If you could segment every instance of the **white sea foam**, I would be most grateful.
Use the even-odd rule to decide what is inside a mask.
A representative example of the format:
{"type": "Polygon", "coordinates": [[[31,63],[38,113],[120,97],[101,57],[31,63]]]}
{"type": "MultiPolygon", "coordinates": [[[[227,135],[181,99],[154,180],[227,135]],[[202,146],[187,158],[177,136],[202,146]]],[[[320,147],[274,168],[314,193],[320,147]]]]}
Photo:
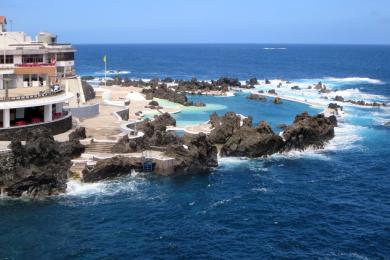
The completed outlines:
{"type": "MultiPolygon", "coordinates": [[[[287,98],[293,101],[320,105],[319,106],[325,109],[336,95],[342,95],[345,99],[358,100],[364,100],[369,102],[378,101],[384,101],[389,99],[387,97],[363,92],[356,88],[345,89],[321,94],[314,88],[308,89],[309,86],[313,86],[320,81],[326,84],[330,83],[346,85],[359,82],[361,83],[365,82],[371,84],[382,84],[382,81],[375,79],[359,77],[337,78],[328,77],[321,79],[301,80],[294,82],[288,82],[277,79],[271,80],[271,84],[260,84],[256,86],[255,90],[262,90],[266,91],[274,88],[282,98],[287,98]],[[301,90],[291,90],[292,86],[299,86],[301,90]],[[282,87],[277,88],[279,83],[282,83],[282,87]]],[[[287,153],[277,154],[271,156],[265,160],[295,159],[302,158],[310,158],[324,160],[330,160],[328,152],[333,151],[337,151],[353,149],[363,149],[363,147],[359,147],[358,142],[362,140],[362,131],[365,127],[354,125],[347,122],[348,113],[355,113],[351,107],[351,111],[347,111],[340,114],[339,121],[339,126],[335,128],[335,137],[326,145],[324,149],[307,149],[304,151],[292,151],[287,153]]],[[[224,167],[236,167],[245,162],[244,158],[223,158],[220,163],[224,167]]],[[[388,119],[388,108],[382,108],[380,114],[372,114],[382,125],[388,119]]],[[[344,103],[343,106],[352,106],[348,103],[344,103]]]]}
{"type": "Polygon", "coordinates": [[[218,159],[218,162],[221,167],[228,168],[233,168],[243,164],[247,165],[248,161],[248,158],[242,157],[223,157],[218,159]]]}
{"type": "Polygon", "coordinates": [[[289,159],[293,160],[302,158],[320,160],[329,160],[326,154],[324,154],[323,150],[316,149],[312,148],[309,148],[304,151],[298,151],[296,150],[284,153],[280,153],[274,154],[268,157],[252,159],[253,158],[239,157],[229,157],[219,158],[219,166],[225,169],[234,169],[240,167],[243,165],[247,166],[250,170],[258,172],[267,172],[268,168],[264,167],[264,162],[269,161],[278,161],[282,160],[289,159]]]}
{"type": "Polygon", "coordinates": [[[232,200],[230,199],[222,199],[224,200],[217,201],[211,204],[210,207],[211,208],[217,207],[225,204],[230,202],[232,200]]]}
{"type": "Polygon", "coordinates": [[[112,181],[104,181],[93,183],[84,183],[78,180],[70,179],[67,184],[66,196],[71,196],[86,197],[100,195],[114,195],[121,192],[134,192],[138,191],[138,187],[140,183],[138,179],[132,178],[125,178],[123,179],[119,179],[112,181]]]}
{"type": "Polygon", "coordinates": [[[374,79],[366,77],[347,77],[343,78],[333,77],[326,77],[322,79],[325,81],[339,83],[353,84],[358,83],[378,84],[383,84],[385,83],[378,79],[374,79]]]}
{"type": "Polygon", "coordinates": [[[376,101],[387,101],[388,99],[387,97],[380,95],[372,94],[363,92],[356,88],[351,88],[353,89],[346,89],[335,91],[329,93],[323,94],[323,96],[327,96],[329,98],[333,98],[337,95],[341,96],[346,100],[362,100],[371,102],[376,101]]]}
{"type": "MultiPolygon", "coordinates": [[[[343,96],[345,100],[363,100],[367,102],[387,102],[390,100],[386,96],[378,95],[364,92],[356,88],[342,89],[333,90],[331,89],[337,85],[333,84],[329,84],[328,82],[323,82],[328,88],[332,92],[326,93],[319,93],[318,90],[313,88],[314,85],[318,83],[319,79],[304,80],[300,80],[288,82],[282,80],[274,79],[276,80],[271,80],[271,84],[260,84],[255,86],[255,92],[256,91],[262,90],[266,92],[271,89],[275,89],[279,96],[285,99],[298,102],[311,104],[312,106],[316,106],[325,107],[334,99],[336,95],[343,96]],[[295,90],[291,88],[297,86],[301,89],[295,90]],[[278,88],[279,83],[282,83],[282,87],[278,88]],[[309,90],[309,85],[311,87],[309,90]]],[[[343,106],[355,106],[350,103],[344,103],[343,106]]],[[[253,92],[254,90],[248,90],[248,92],[253,92]]],[[[365,78],[358,78],[363,80],[365,78]]],[[[353,77],[348,79],[354,79],[353,77]]],[[[343,85],[349,85],[344,83],[343,85]]]]}
{"type": "Polygon", "coordinates": [[[363,127],[345,123],[339,123],[339,126],[335,128],[335,137],[327,143],[323,149],[308,148],[303,151],[299,151],[295,150],[287,152],[288,153],[274,154],[267,159],[271,160],[292,159],[292,160],[304,158],[306,159],[323,160],[330,160],[328,152],[335,151],[340,151],[354,149],[364,149],[356,143],[362,139],[360,132],[365,128],[363,127]]]}
{"type": "Polygon", "coordinates": [[[286,160],[284,159],[293,160],[305,158],[306,159],[321,160],[326,161],[331,159],[325,154],[323,150],[320,149],[308,148],[303,151],[293,150],[288,152],[276,154],[271,155],[268,159],[268,160],[275,161],[286,160]]]}
{"type": "Polygon", "coordinates": [[[93,183],[84,183],[77,180],[72,180],[72,179],[68,181],[67,186],[66,193],[67,195],[76,196],[82,196],[92,194],[96,194],[103,193],[107,190],[106,189],[107,184],[103,182],[93,183]]]}
{"type": "MultiPolygon", "coordinates": [[[[126,75],[131,73],[131,71],[125,70],[108,70],[106,71],[106,75],[126,75]]],[[[100,72],[95,72],[95,75],[104,75],[105,73],[104,71],[98,71],[100,72]]]]}
{"type": "Polygon", "coordinates": [[[339,122],[339,126],[335,128],[335,136],[325,147],[325,151],[337,151],[355,149],[360,147],[355,143],[362,140],[363,139],[360,133],[365,127],[355,125],[346,123],[339,122]]]}
{"type": "Polygon", "coordinates": [[[293,80],[293,82],[298,83],[302,83],[307,85],[314,84],[321,82],[328,86],[329,87],[335,87],[345,85],[368,84],[379,85],[384,84],[386,83],[378,79],[376,79],[365,77],[324,77],[322,78],[311,78],[299,79],[293,80]]]}
{"type": "Polygon", "coordinates": [[[257,192],[265,193],[268,192],[268,189],[264,187],[259,187],[261,188],[253,188],[252,191],[257,192]]]}
{"type": "Polygon", "coordinates": [[[387,108],[382,108],[380,112],[379,111],[375,111],[371,113],[370,117],[373,118],[374,122],[379,125],[384,125],[389,122],[390,122],[390,108],[386,107],[387,108]]]}
{"type": "Polygon", "coordinates": [[[339,126],[335,128],[335,137],[327,143],[323,149],[308,148],[303,151],[295,150],[283,153],[274,154],[266,158],[251,159],[242,157],[219,158],[219,165],[225,169],[234,169],[243,165],[248,166],[250,170],[257,171],[268,171],[268,168],[264,167],[263,162],[267,161],[294,160],[299,159],[330,160],[328,152],[335,151],[340,151],[354,149],[364,149],[357,144],[357,142],[363,139],[360,132],[366,128],[364,127],[343,122],[343,120],[339,122],[339,126]]]}

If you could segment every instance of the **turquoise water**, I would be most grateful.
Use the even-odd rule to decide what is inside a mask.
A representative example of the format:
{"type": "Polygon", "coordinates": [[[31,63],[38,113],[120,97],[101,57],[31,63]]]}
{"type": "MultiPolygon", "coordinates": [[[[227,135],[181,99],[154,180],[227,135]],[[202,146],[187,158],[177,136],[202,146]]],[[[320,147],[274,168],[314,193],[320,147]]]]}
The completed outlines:
{"type": "MultiPolygon", "coordinates": [[[[182,126],[195,125],[204,123],[208,120],[211,113],[215,111],[223,111],[227,109],[227,107],[217,99],[213,99],[208,102],[205,107],[183,106],[179,104],[167,101],[167,100],[156,99],[161,106],[169,108],[180,110],[180,113],[172,114],[177,121],[177,125],[178,127],[182,126]]],[[[196,97],[190,98],[190,100],[197,100],[196,97]]]]}
{"type": "MultiPolygon", "coordinates": [[[[242,93],[238,92],[235,96],[204,96],[192,95],[188,96],[190,101],[206,103],[206,107],[188,107],[165,100],[155,99],[161,106],[180,110],[180,112],[171,115],[177,120],[177,126],[184,126],[201,124],[207,122],[211,113],[215,112],[220,115],[222,115],[230,111],[253,117],[254,125],[264,120],[270,123],[276,132],[281,130],[276,127],[280,124],[291,124],[296,114],[296,111],[306,111],[313,115],[323,111],[324,109],[286,100],[278,105],[273,104],[273,98],[267,98],[267,102],[260,102],[246,99],[249,93],[242,93]]],[[[151,118],[158,113],[146,113],[146,117],[151,118]]]]}
{"type": "Polygon", "coordinates": [[[252,116],[254,124],[256,124],[264,120],[268,122],[276,130],[277,130],[276,126],[280,124],[291,124],[298,111],[302,112],[306,111],[311,114],[315,114],[324,111],[321,109],[303,104],[284,100],[282,104],[276,105],[272,103],[273,98],[268,98],[267,102],[254,101],[246,99],[248,93],[237,93],[237,95],[233,97],[197,96],[189,96],[190,100],[203,102],[207,104],[214,104],[220,109],[210,110],[200,113],[182,113],[175,115],[175,116],[179,123],[184,122],[189,119],[199,122],[204,122],[208,120],[210,112],[217,112],[217,114],[222,115],[227,112],[232,111],[248,116],[252,116]]]}
{"type": "MultiPolygon", "coordinates": [[[[383,124],[390,120],[389,108],[360,108],[347,106],[336,132],[336,137],[321,151],[292,152],[264,159],[248,160],[237,158],[221,159],[219,167],[209,174],[172,177],[151,176],[147,177],[131,176],[117,180],[85,185],[73,181],[68,184],[68,193],[62,196],[41,201],[0,200],[0,259],[179,259],[280,259],[387,259],[390,254],[390,177],[390,129],[383,124]]],[[[130,78],[171,77],[213,79],[222,75],[238,77],[243,80],[253,77],[275,79],[281,78],[303,84],[313,84],[322,79],[346,96],[363,98],[368,100],[383,99],[388,102],[390,95],[390,46],[252,45],[77,45],[77,69],[83,75],[97,75],[102,70],[101,57],[105,52],[109,57],[111,69],[131,70],[130,78]],[[286,47],[285,51],[264,50],[263,47],[286,47]]],[[[305,111],[316,113],[322,109],[288,101],[276,107],[271,101],[264,103],[245,99],[245,92],[235,97],[189,96],[192,100],[219,105],[212,110],[220,114],[231,111],[253,116],[255,121],[268,120],[274,128],[279,123],[290,123],[296,114],[305,111]]],[[[207,121],[209,110],[197,113],[186,111],[175,115],[179,123],[207,121]]],[[[311,93],[317,101],[323,101],[318,95],[311,93]]],[[[286,90],[285,94],[294,95],[298,94],[286,90]]]]}

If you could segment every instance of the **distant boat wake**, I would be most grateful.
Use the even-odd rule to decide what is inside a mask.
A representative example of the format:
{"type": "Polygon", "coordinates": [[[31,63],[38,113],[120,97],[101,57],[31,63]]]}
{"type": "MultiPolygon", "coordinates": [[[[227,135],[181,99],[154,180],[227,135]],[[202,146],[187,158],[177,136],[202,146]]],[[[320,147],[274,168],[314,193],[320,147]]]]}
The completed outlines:
{"type": "Polygon", "coordinates": [[[283,47],[267,47],[263,48],[263,50],[287,50],[287,48],[283,47]]]}

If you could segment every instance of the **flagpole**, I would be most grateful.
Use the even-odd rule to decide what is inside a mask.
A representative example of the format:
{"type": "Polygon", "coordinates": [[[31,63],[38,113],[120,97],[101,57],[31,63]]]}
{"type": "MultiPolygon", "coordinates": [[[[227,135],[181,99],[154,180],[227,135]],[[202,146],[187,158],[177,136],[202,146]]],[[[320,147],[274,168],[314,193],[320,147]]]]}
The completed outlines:
{"type": "Polygon", "coordinates": [[[106,56],[104,56],[105,70],[105,88],[106,86],[106,81],[107,67],[107,63],[106,56]]]}

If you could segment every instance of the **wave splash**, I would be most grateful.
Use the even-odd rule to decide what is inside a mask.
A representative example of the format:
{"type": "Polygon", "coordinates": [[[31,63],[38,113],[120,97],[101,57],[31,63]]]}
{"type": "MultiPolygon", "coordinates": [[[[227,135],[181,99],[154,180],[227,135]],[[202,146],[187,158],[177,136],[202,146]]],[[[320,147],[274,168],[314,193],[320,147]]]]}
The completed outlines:
{"type": "Polygon", "coordinates": [[[131,176],[110,181],[103,181],[95,183],[84,183],[78,180],[72,179],[68,181],[67,186],[65,197],[66,196],[89,197],[99,195],[111,196],[119,193],[126,192],[137,192],[139,189],[139,187],[142,183],[142,178],[136,178],[135,174],[133,176],[129,175],[131,176]]]}
{"type": "MultiPolygon", "coordinates": [[[[126,75],[131,74],[131,71],[127,70],[107,70],[106,73],[106,75],[126,75]]],[[[98,71],[93,74],[101,76],[102,74],[104,77],[105,73],[104,71],[98,71]]]]}
{"type": "Polygon", "coordinates": [[[378,79],[374,79],[366,77],[347,77],[343,78],[331,77],[325,77],[324,80],[325,81],[339,83],[352,84],[359,83],[378,84],[384,84],[384,82],[378,79]]]}
{"type": "Polygon", "coordinates": [[[299,83],[314,84],[318,82],[321,82],[331,87],[336,87],[346,85],[363,84],[382,85],[387,83],[379,79],[377,79],[366,77],[325,77],[321,78],[306,78],[293,80],[299,83]]]}
{"type": "Polygon", "coordinates": [[[255,159],[240,157],[219,158],[219,165],[225,169],[232,169],[246,165],[250,169],[254,169],[257,171],[268,171],[268,168],[264,167],[264,162],[269,161],[291,160],[302,159],[307,159],[328,161],[330,159],[328,152],[337,151],[342,151],[354,149],[364,149],[357,143],[363,139],[360,133],[366,128],[343,122],[339,122],[339,126],[335,128],[335,137],[327,143],[323,149],[308,148],[303,151],[294,150],[284,153],[274,154],[266,158],[257,158],[255,159]]]}
{"type": "MultiPolygon", "coordinates": [[[[262,84],[255,86],[255,90],[260,90],[267,91],[274,88],[282,97],[289,98],[302,102],[311,101],[311,103],[322,104],[320,105],[325,106],[332,101],[335,96],[342,96],[346,100],[363,100],[367,102],[388,102],[389,99],[385,96],[381,95],[373,94],[363,91],[358,88],[347,88],[352,85],[350,81],[342,80],[338,83],[322,80],[324,79],[303,79],[287,82],[288,81],[277,80],[271,80],[271,84],[266,85],[262,84]],[[319,93],[318,90],[313,87],[320,81],[331,91],[327,93],[319,93]],[[294,90],[291,88],[296,86],[298,86],[301,90],[294,90]],[[281,88],[278,87],[279,84],[283,84],[281,88]],[[343,88],[342,86],[347,86],[343,88]]],[[[343,105],[350,105],[352,104],[346,103],[343,105]]],[[[372,80],[372,82],[377,82],[377,80],[372,80]]]]}

